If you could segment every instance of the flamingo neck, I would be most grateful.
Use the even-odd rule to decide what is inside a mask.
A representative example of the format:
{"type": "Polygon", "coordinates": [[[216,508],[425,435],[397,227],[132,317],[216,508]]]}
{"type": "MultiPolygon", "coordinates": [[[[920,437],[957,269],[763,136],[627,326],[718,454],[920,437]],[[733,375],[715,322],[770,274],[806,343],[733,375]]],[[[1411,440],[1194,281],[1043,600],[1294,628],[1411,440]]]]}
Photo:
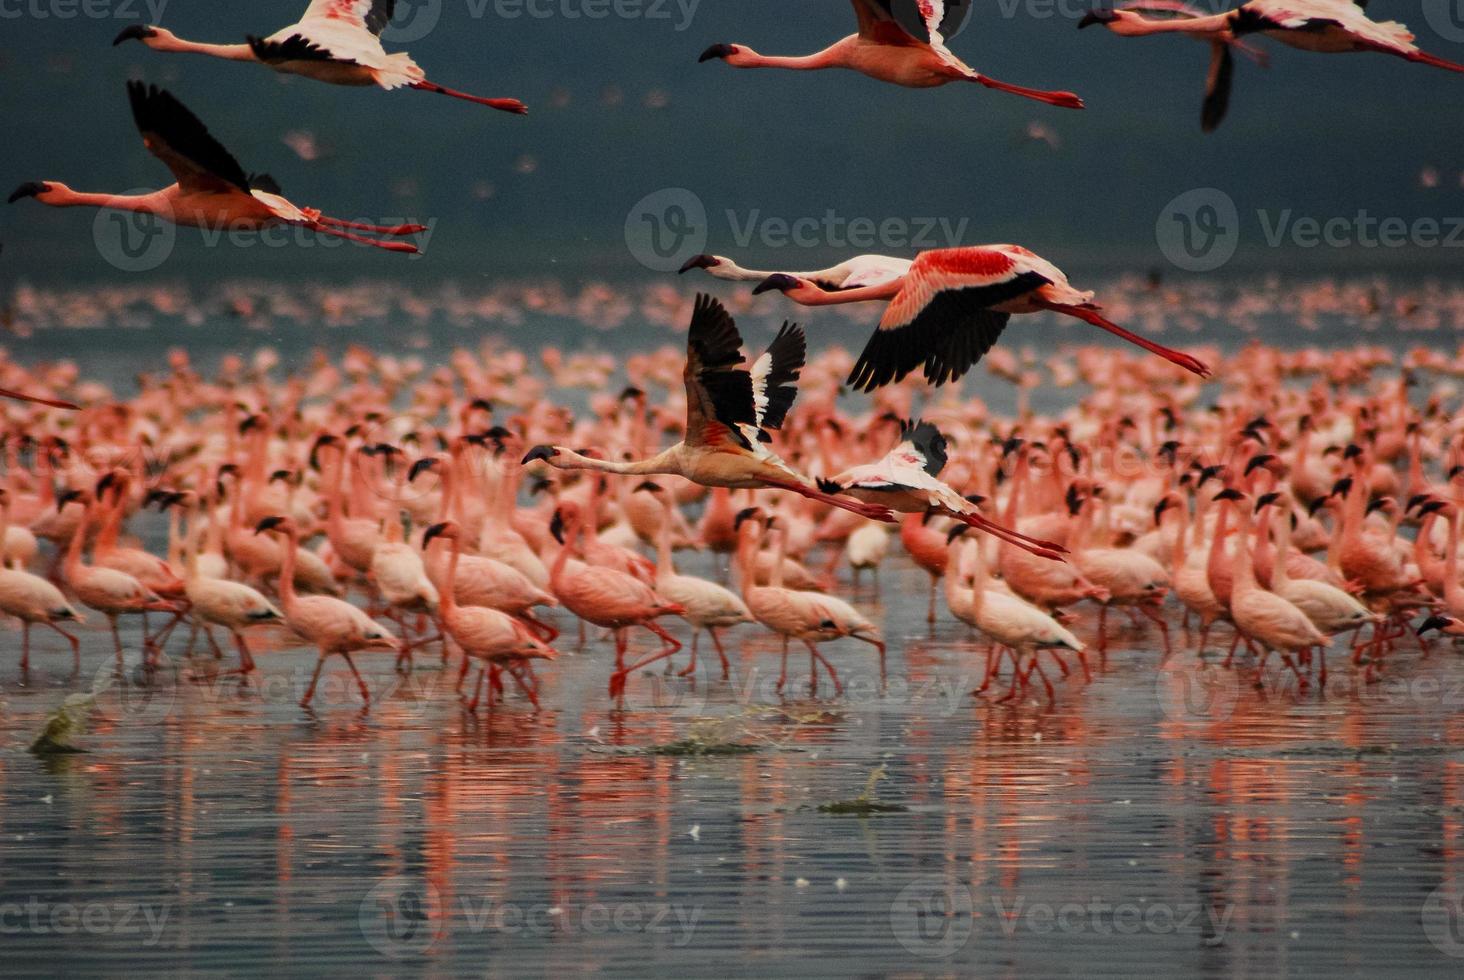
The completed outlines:
{"type": "Polygon", "coordinates": [[[1446,600],[1452,605],[1456,605],[1459,599],[1464,599],[1464,588],[1459,581],[1458,570],[1458,552],[1461,514],[1450,516],[1444,570],[1444,592],[1446,600]]]}
{"type": "Polygon", "coordinates": [[[167,52],[195,54],[235,61],[258,61],[249,44],[216,44],[192,41],[172,36],[159,35],[146,41],[147,45],[152,49],[167,52]]]}
{"type": "MultiPolygon", "coordinates": [[[[664,519],[657,535],[657,577],[675,576],[676,572],[671,544],[671,534],[672,516],[674,504],[668,499],[663,501],[664,519]]],[[[0,542],[3,542],[3,530],[0,530],[0,542]]]]}
{"type": "Polygon", "coordinates": [[[1111,32],[1120,36],[1133,37],[1173,33],[1211,34],[1230,30],[1230,12],[1205,17],[1152,20],[1136,15],[1124,17],[1107,25],[1111,32]]]}
{"type": "Polygon", "coordinates": [[[568,470],[589,470],[624,475],[650,475],[679,472],[668,468],[670,450],[639,461],[613,461],[584,456],[570,450],[560,449],[553,463],[557,468],[568,470]]]}
{"type": "Polygon", "coordinates": [[[804,285],[787,291],[785,295],[804,306],[819,306],[840,305],[861,302],[891,300],[899,293],[905,280],[903,276],[885,283],[842,290],[825,290],[813,285],[804,285]]]}
{"type": "Polygon", "coordinates": [[[844,43],[840,42],[827,48],[809,55],[799,56],[765,56],[749,49],[738,52],[728,63],[740,68],[774,68],[792,70],[817,70],[847,66],[847,59],[844,55],[844,43]]]}
{"type": "Polygon", "coordinates": [[[455,585],[461,552],[461,539],[455,535],[452,540],[452,546],[447,568],[446,580],[438,584],[440,610],[442,615],[446,619],[454,619],[458,609],[455,593],[455,585]]]}
{"type": "Polygon", "coordinates": [[[1237,543],[1234,554],[1233,596],[1239,592],[1256,590],[1258,586],[1255,577],[1250,538],[1251,532],[1251,520],[1247,508],[1242,504],[1234,504],[1237,514],[1237,543]]]}
{"type": "Polygon", "coordinates": [[[159,192],[135,195],[79,192],[68,189],[51,191],[44,199],[38,198],[41,203],[54,207],[90,207],[166,216],[171,216],[172,209],[163,205],[159,192]]]}
{"type": "Polygon", "coordinates": [[[294,583],[294,578],[299,544],[297,531],[291,530],[287,534],[281,563],[278,590],[282,607],[288,612],[295,606],[297,599],[294,583]]]}
{"type": "Polygon", "coordinates": [[[704,270],[710,275],[715,278],[726,281],[761,281],[774,274],[770,271],[749,270],[742,267],[730,260],[722,259],[718,264],[704,270]]]}

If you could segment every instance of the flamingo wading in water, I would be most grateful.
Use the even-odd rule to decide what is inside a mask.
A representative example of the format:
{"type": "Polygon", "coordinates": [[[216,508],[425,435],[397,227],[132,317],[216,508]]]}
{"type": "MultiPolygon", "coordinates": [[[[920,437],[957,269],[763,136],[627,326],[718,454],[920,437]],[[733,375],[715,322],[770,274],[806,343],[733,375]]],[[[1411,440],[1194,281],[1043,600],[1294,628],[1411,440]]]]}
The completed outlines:
{"type": "Polygon", "coordinates": [[[135,39],[153,50],[202,54],[227,60],[259,62],[283,73],[299,75],[328,83],[351,86],[378,86],[389,91],[403,87],[450,96],[520,115],[528,110],[518,99],[479,97],[447,88],[427,80],[424,71],[404,52],[387,54],[379,37],[393,16],[397,0],[312,0],[300,21],[266,37],[248,36],[244,44],[215,44],[187,41],[156,25],[134,25],[124,29],[114,38],[113,46],[135,39]]]}
{"type": "Polygon", "coordinates": [[[1012,314],[1053,311],[1085,321],[1205,378],[1210,374],[1207,365],[1192,356],[1162,346],[1107,320],[1093,301],[1093,292],[1074,289],[1061,269],[1022,246],[1005,244],[927,250],[915,258],[908,275],[881,285],[830,292],[807,281],[785,274],[773,274],[754,290],[755,294],[776,289],[802,305],[816,306],[888,299],[889,306],[847,380],[855,390],[870,391],[897,381],[923,365],[925,379],[936,387],[960,378],[996,343],[1012,314]]]}
{"type": "Polygon", "coordinates": [[[741,44],[715,44],[704,51],[699,62],[720,59],[737,68],[778,68],[801,70],[844,68],[857,71],[877,80],[912,88],[930,88],[956,81],[975,82],[985,87],[1066,108],[1084,109],[1083,101],[1072,92],[1038,90],[1004,83],[984,75],[962,62],[948,49],[941,29],[950,29],[950,22],[961,16],[962,0],[916,0],[923,31],[904,25],[893,9],[899,0],[852,0],[858,23],[858,31],[819,52],[801,57],[766,57],[741,44]]]}
{"type": "Polygon", "coordinates": [[[15,190],[8,199],[11,204],[29,196],[52,207],[92,207],[151,214],[178,225],[209,229],[258,230],[279,225],[291,225],[393,251],[415,253],[419,250],[410,243],[382,241],[349,233],[351,229],[393,236],[411,235],[426,230],[424,225],[376,226],[327,217],[314,208],[300,208],[282,196],[275,181],[267,175],[247,175],[231,154],[212,136],[202,122],[169,92],[137,81],[127,83],[134,119],[148,150],[167,166],[178,182],[162,190],[141,194],[80,193],[57,181],[27,182],[15,190]]]}

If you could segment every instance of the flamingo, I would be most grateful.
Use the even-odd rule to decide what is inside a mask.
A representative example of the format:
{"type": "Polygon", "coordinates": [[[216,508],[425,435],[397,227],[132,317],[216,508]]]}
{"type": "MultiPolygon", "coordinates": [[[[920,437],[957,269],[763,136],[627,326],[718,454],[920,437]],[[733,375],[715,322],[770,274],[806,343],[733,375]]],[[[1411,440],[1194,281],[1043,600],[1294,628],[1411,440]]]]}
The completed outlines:
{"type": "Polygon", "coordinates": [[[562,545],[551,567],[551,585],[557,597],[570,612],[593,625],[613,630],[616,644],[616,669],[611,675],[609,690],[611,698],[623,694],[627,677],[642,667],[674,655],[682,644],[655,622],[658,617],[684,613],[683,607],[668,600],[640,579],[615,569],[578,562],[570,565],[570,557],[583,534],[586,520],[577,505],[565,501],[556,509],[553,533],[562,545]],[[661,650],[629,666],[624,663],[628,627],[640,624],[664,641],[661,650]]]}
{"type": "MultiPolygon", "coordinates": [[[[806,280],[823,289],[831,291],[884,284],[902,277],[909,272],[912,260],[873,254],[866,254],[851,258],[826,269],[799,273],[782,273],[806,280]]],[[[717,255],[701,254],[688,259],[678,272],[683,274],[693,269],[700,269],[719,280],[761,282],[776,272],[745,269],[729,258],[717,255]]]]}
{"type": "Polygon", "coordinates": [[[1019,245],[1002,244],[929,250],[918,254],[906,276],[880,285],[830,292],[788,274],[773,274],[752,291],[756,294],[775,289],[802,305],[817,306],[876,300],[890,301],[878,326],[848,378],[848,384],[857,390],[869,391],[900,380],[923,364],[925,379],[935,387],[960,378],[996,343],[1012,314],[1051,311],[1077,318],[1139,346],[1199,376],[1208,377],[1209,367],[1194,357],[1157,344],[1107,320],[1092,301],[1094,293],[1074,290],[1063,272],[1047,260],[1019,245]]]}
{"type": "Polygon", "coordinates": [[[399,643],[386,627],[376,622],[351,603],[326,595],[297,595],[294,582],[294,574],[299,545],[299,528],[292,517],[275,515],[263,519],[256,525],[255,535],[270,533],[284,539],[284,553],[280,568],[277,589],[286,624],[299,635],[318,649],[318,657],[309,685],[300,702],[302,707],[308,707],[312,701],[322,667],[330,655],[339,654],[346,662],[357,682],[365,707],[370,706],[370,691],[351,657],[351,653],[362,650],[380,650],[399,651],[399,643]]]}
{"type": "Polygon", "coordinates": [[[894,522],[890,509],[822,491],[815,480],[797,471],[766,446],[770,432],[780,429],[797,394],[796,382],[805,360],[805,340],[802,328],[786,322],[771,345],[749,370],[743,368],[742,341],[732,318],[719,301],[699,293],[691,320],[683,379],[686,391],[687,411],[684,440],[648,459],[624,462],[599,459],[553,445],[536,445],[523,459],[524,465],[537,459],[562,470],[592,470],[629,475],[676,474],[702,486],[736,489],[782,489],[874,519],[894,522]]]}
{"type": "Polygon", "coordinates": [[[501,667],[507,670],[536,709],[539,705],[536,688],[520,671],[527,670],[532,679],[531,660],[553,660],[559,655],[538,638],[524,622],[495,609],[472,605],[459,605],[449,584],[457,581],[462,533],[458,525],[450,521],[434,524],[423,535],[424,551],[438,538],[452,542],[451,555],[444,569],[441,563],[434,563],[436,583],[440,596],[440,619],[446,632],[464,652],[465,657],[481,660],[486,666],[481,669],[468,710],[476,711],[485,674],[501,667]]]}
{"type": "Polygon", "coordinates": [[[157,192],[134,194],[79,193],[59,181],[26,182],[9,195],[9,204],[29,197],[52,207],[93,207],[149,214],[181,226],[249,230],[290,225],[396,252],[418,253],[416,246],[403,242],[387,242],[350,233],[345,228],[391,236],[411,235],[426,230],[424,225],[375,226],[328,217],[316,209],[298,207],[281,195],[278,184],[268,175],[247,175],[232,155],[211,135],[201,121],[168,91],[133,80],[127,86],[134,119],[147,149],[170,169],[177,182],[157,192]]]}
{"type": "Polygon", "coordinates": [[[1301,50],[1322,53],[1377,52],[1452,71],[1464,73],[1464,66],[1419,50],[1406,26],[1396,21],[1376,22],[1367,17],[1363,3],[1352,0],[1251,0],[1236,9],[1206,17],[1149,20],[1136,11],[1118,9],[1096,12],[1097,19],[1113,30],[1120,21],[1129,36],[1172,32],[1209,35],[1226,30],[1236,38],[1258,32],[1290,47],[1301,50]]]}
{"type": "Polygon", "coordinates": [[[719,59],[736,68],[780,68],[796,70],[851,69],[883,82],[914,88],[930,88],[956,81],[974,82],[993,89],[1056,106],[1075,109],[1085,108],[1081,99],[1071,92],[1037,90],[1001,82],[977,72],[957,58],[947,47],[942,31],[958,13],[963,0],[917,0],[926,40],[899,22],[892,8],[896,0],[853,0],[859,31],[814,54],[800,57],[773,57],[761,55],[743,44],[716,44],[704,50],[698,62],[719,59]]]}
{"type": "MultiPolygon", "coordinates": [[[[1202,132],[1213,132],[1223,120],[1229,107],[1234,71],[1233,50],[1239,50],[1264,67],[1267,63],[1266,55],[1248,43],[1237,40],[1228,25],[1190,35],[1211,45],[1211,60],[1207,76],[1201,118],[1202,132]]],[[[1204,12],[1178,0],[1137,0],[1112,8],[1091,11],[1079,21],[1079,30],[1099,23],[1118,36],[1140,36],[1148,32],[1144,29],[1145,15],[1191,20],[1203,17],[1204,12]]]]}
{"type": "Polygon", "coordinates": [[[424,71],[404,52],[389,54],[382,47],[380,35],[393,16],[396,0],[312,0],[299,22],[266,37],[247,36],[244,44],[212,44],[187,41],[156,25],[133,25],[122,30],[113,41],[113,47],[133,39],[154,50],[199,54],[234,61],[257,62],[283,73],[299,75],[331,84],[354,86],[376,86],[389,91],[404,87],[445,95],[516,114],[526,114],[527,108],[517,99],[480,97],[453,90],[426,80],[424,71]]]}
{"type": "Polygon", "coordinates": [[[947,461],[947,440],[935,426],[926,421],[901,421],[899,443],[879,462],[854,467],[820,483],[821,488],[832,494],[842,493],[870,503],[881,504],[901,513],[939,513],[985,532],[1040,557],[1061,561],[1065,548],[1060,545],[1034,539],[982,517],[975,502],[961,495],[938,478],[947,461]]]}
{"type": "Polygon", "coordinates": [[[645,482],[635,489],[648,494],[665,509],[666,518],[659,527],[656,543],[657,551],[657,567],[653,585],[657,593],[683,608],[681,615],[693,628],[690,663],[680,672],[680,676],[695,675],[697,663],[697,646],[700,633],[704,630],[710,635],[721,662],[723,680],[729,678],[729,663],[718,630],[754,621],[744,601],[733,592],[711,581],[678,573],[674,564],[671,537],[671,516],[675,505],[664,489],[655,483],[645,482]]]}
{"type": "MultiPolygon", "coordinates": [[[[20,667],[23,672],[29,668],[30,632],[32,624],[44,624],[65,638],[72,647],[74,666],[79,670],[80,663],[78,638],[57,624],[63,622],[83,622],[82,618],[56,586],[44,578],[21,569],[0,566],[0,613],[20,619],[22,626],[22,645],[20,667]]],[[[10,493],[0,488],[0,541],[10,523],[10,493]]]]}

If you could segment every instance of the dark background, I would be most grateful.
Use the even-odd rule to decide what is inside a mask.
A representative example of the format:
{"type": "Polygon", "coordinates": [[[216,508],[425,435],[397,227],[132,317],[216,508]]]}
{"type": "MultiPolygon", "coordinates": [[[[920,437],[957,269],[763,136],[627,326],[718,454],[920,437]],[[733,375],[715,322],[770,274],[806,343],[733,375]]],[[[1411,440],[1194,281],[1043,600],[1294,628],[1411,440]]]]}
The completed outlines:
{"type": "MultiPolygon", "coordinates": [[[[1234,196],[1243,218],[1242,255],[1226,271],[1305,264],[1356,269],[1458,269],[1455,250],[1267,249],[1253,215],[1260,208],[1318,217],[1464,215],[1464,77],[1382,56],[1314,56],[1259,40],[1274,55],[1269,70],[1241,60],[1230,118],[1217,134],[1202,135],[1197,120],[1209,49],[1184,37],[1127,39],[1076,27],[1077,4],[1065,15],[1043,0],[985,2],[950,46],[974,67],[1015,84],[1075,90],[1089,102],[1085,113],[1058,109],[963,84],[925,91],[899,89],[846,72],[740,71],[695,59],[710,42],[740,41],[768,54],[807,54],[853,31],[853,14],[844,0],[702,0],[686,30],[673,2],[667,18],[569,18],[584,0],[548,1],[552,17],[505,19],[491,0],[476,19],[464,0],[402,0],[397,19],[405,33],[437,3],[438,25],[425,36],[387,50],[409,50],[435,81],[482,94],[523,98],[532,114],[525,119],[425,93],[350,89],[280,76],[260,66],[109,45],[120,28],[146,19],[144,0],[114,0],[121,17],[60,19],[53,0],[4,0],[0,27],[0,112],[6,136],[0,184],[52,177],[83,191],[162,186],[168,174],[142,147],[127,110],[123,81],[134,76],[164,84],[197,112],[249,170],[269,170],[294,200],[343,215],[410,215],[437,220],[428,256],[412,263],[364,250],[190,248],[195,231],[183,231],[165,269],[192,275],[260,274],[632,276],[645,274],[624,245],[625,213],[645,194],[667,186],[691,188],[713,213],[808,216],[970,218],[967,242],[1019,241],[1077,272],[1158,265],[1153,224],[1166,202],[1188,188],[1215,186],[1234,196]],[[310,131],[326,153],[303,161],[281,139],[291,130],[310,131]],[[1058,150],[1022,138],[1032,120],[1051,126],[1063,142],[1058,150]],[[1438,167],[1439,187],[1422,188],[1419,174],[1438,167]],[[661,93],[663,108],[647,106],[648,93],[661,93]]],[[[81,281],[120,276],[91,245],[92,214],[21,203],[3,211],[0,287],[20,279],[81,281]]],[[[160,22],[185,38],[226,43],[283,28],[303,12],[297,0],[254,0],[246,4],[169,0],[160,22]]],[[[1426,50],[1464,60],[1464,46],[1439,37],[1417,4],[1374,0],[1371,16],[1406,20],[1426,50]]],[[[803,249],[797,257],[750,255],[746,265],[807,264],[840,257],[838,249],[803,249]]],[[[713,220],[710,251],[739,252],[721,220],[713,220]]]]}

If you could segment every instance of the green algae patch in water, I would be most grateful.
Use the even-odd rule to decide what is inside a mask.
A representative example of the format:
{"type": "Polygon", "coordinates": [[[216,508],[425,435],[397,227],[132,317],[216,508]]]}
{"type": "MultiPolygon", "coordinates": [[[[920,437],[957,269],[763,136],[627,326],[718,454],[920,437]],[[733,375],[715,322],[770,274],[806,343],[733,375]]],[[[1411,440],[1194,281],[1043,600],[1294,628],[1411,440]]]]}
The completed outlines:
{"type": "Polygon", "coordinates": [[[886,766],[882,765],[871,772],[863,792],[859,796],[849,800],[837,801],[821,804],[816,808],[818,812],[833,815],[843,815],[866,816],[877,814],[907,812],[909,808],[902,804],[881,802],[873,797],[878,782],[887,776],[886,766]]]}
{"type": "Polygon", "coordinates": [[[87,751],[74,743],[75,738],[85,733],[89,714],[96,698],[91,694],[76,693],[66,697],[56,711],[48,716],[39,733],[28,749],[36,755],[49,755],[67,753],[79,753],[87,751]]]}

